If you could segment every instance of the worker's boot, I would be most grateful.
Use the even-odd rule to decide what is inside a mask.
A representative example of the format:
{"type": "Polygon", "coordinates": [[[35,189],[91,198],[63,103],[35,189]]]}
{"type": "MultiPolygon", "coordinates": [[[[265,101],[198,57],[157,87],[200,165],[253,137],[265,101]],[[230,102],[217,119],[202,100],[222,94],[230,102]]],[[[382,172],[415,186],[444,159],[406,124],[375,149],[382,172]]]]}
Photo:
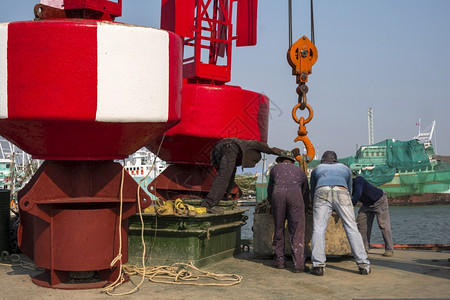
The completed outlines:
{"type": "Polygon", "coordinates": [[[294,267],[293,272],[296,273],[306,273],[311,271],[309,267],[306,266],[302,269],[295,269],[294,267]]]}
{"type": "Polygon", "coordinates": [[[213,214],[217,214],[221,215],[224,214],[224,209],[220,207],[216,206],[209,208],[207,208],[207,212],[213,214]]]}
{"type": "Polygon", "coordinates": [[[318,276],[323,276],[324,270],[324,268],[322,267],[313,267],[311,270],[311,274],[318,276]]]}
{"type": "Polygon", "coordinates": [[[370,267],[365,268],[361,267],[359,267],[359,273],[362,275],[369,275],[371,271],[370,267]]]}
{"type": "Polygon", "coordinates": [[[201,204],[202,207],[206,207],[206,209],[207,213],[214,214],[218,214],[220,215],[224,214],[224,209],[220,207],[216,206],[211,207],[205,199],[204,199],[201,204]]]}
{"type": "Polygon", "coordinates": [[[285,269],[286,267],[284,263],[280,264],[275,264],[275,268],[280,269],[285,269]]]}

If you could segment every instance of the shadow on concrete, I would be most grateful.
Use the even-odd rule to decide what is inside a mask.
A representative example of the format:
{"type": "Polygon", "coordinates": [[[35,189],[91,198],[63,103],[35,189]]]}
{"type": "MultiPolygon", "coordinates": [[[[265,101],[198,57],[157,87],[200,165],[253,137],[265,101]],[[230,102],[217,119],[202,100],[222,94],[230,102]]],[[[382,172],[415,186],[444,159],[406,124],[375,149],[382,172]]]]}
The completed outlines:
{"type": "Polygon", "coordinates": [[[399,270],[412,273],[427,275],[442,278],[450,279],[450,268],[449,261],[447,260],[422,259],[404,260],[400,257],[382,258],[381,254],[377,254],[378,258],[373,255],[368,258],[373,266],[377,266],[399,270]]]}
{"type": "Polygon", "coordinates": [[[335,270],[350,273],[355,274],[359,274],[358,267],[357,269],[356,263],[353,269],[339,267],[339,266],[327,264],[326,268],[335,270]]]}
{"type": "Polygon", "coordinates": [[[14,254],[19,256],[20,257],[19,261],[18,259],[12,259],[8,261],[2,261],[2,263],[10,265],[12,270],[6,273],[8,275],[28,275],[31,277],[30,278],[38,274],[43,272],[44,270],[34,265],[32,260],[22,253],[20,254],[14,254]]]}
{"type": "MultiPolygon", "coordinates": [[[[450,279],[450,261],[446,259],[419,259],[411,258],[406,252],[405,254],[397,252],[395,256],[387,258],[383,257],[381,253],[371,253],[369,257],[372,266],[372,270],[377,267],[386,268],[399,271],[432,276],[439,278],[443,278],[450,279]]],[[[349,261],[354,263],[353,257],[349,256],[327,256],[327,268],[340,271],[351,274],[359,274],[356,264],[351,268],[339,266],[339,262],[349,261]]],[[[247,252],[242,252],[234,256],[235,259],[248,261],[256,264],[260,264],[270,268],[274,268],[273,256],[256,256],[251,250],[247,252]]],[[[292,259],[288,256],[286,262],[286,269],[292,269],[292,259]]],[[[309,256],[305,264],[311,267],[311,262],[309,256]]]]}
{"type": "MultiPolygon", "coordinates": [[[[234,258],[240,260],[244,260],[252,262],[273,268],[274,266],[274,256],[272,255],[262,256],[254,254],[251,250],[247,252],[242,252],[234,256],[234,258]]],[[[340,262],[350,260],[352,260],[353,256],[327,256],[327,262],[340,262]]],[[[286,269],[292,269],[293,265],[291,256],[287,255],[286,258],[286,269]]],[[[311,257],[307,254],[306,261],[306,266],[312,267],[311,264],[311,257]]],[[[345,269],[336,267],[336,269],[347,270],[345,269]]]]}
{"type": "MultiPolygon", "coordinates": [[[[242,252],[235,255],[234,254],[234,258],[239,260],[243,260],[264,265],[265,266],[273,267],[274,265],[273,256],[261,256],[254,254],[254,252],[250,250],[251,251],[242,252]]],[[[290,260],[288,257],[288,261],[290,260]]]]}

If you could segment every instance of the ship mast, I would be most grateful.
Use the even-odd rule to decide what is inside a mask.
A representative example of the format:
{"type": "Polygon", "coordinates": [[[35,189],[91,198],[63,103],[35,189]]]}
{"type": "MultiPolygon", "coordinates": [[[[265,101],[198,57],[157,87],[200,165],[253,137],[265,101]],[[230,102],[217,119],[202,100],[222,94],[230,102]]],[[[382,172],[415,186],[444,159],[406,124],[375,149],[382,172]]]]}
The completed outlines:
{"type": "Polygon", "coordinates": [[[421,132],[421,121],[420,118],[418,123],[417,123],[419,127],[419,131],[418,135],[413,138],[417,139],[420,143],[426,144],[430,144],[433,136],[436,121],[434,120],[431,124],[427,126],[423,132],[421,132]]]}
{"type": "Polygon", "coordinates": [[[370,108],[368,110],[368,135],[369,139],[368,143],[369,145],[373,145],[374,144],[374,140],[373,123],[373,110],[374,109],[370,108]]]}

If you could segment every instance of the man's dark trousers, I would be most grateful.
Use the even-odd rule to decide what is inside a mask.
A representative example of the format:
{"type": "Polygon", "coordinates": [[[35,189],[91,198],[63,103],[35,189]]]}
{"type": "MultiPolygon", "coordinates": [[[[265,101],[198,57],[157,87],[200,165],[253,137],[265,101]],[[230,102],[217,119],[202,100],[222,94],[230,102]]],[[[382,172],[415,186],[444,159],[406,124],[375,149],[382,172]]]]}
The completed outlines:
{"type": "Polygon", "coordinates": [[[234,180],[236,169],[236,160],[239,153],[241,151],[239,147],[236,143],[226,143],[223,147],[222,152],[222,156],[220,160],[220,165],[217,171],[218,172],[213,182],[209,192],[206,198],[205,197],[206,206],[211,208],[219,204],[220,200],[224,197],[225,192],[228,192],[231,187],[234,180]]]}
{"type": "Polygon", "coordinates": [[[291,252],[294,265],[294,269],[303,270],[305,265],[304,248],[305,216],[305,212],[304,203],[302,199],[301,192],[298,188],[285,189],[283,188],[275,188],[272,197],[272,212],[274,220],[275,230],[274,228],[273,247],[275,255],[275,265],[282,265],[285,263],[284,248],[285,242],[284,244],[285,237],[284,233],[285,225],[286,218],[288,222],[288,231],[290,236],[291,252]]]}

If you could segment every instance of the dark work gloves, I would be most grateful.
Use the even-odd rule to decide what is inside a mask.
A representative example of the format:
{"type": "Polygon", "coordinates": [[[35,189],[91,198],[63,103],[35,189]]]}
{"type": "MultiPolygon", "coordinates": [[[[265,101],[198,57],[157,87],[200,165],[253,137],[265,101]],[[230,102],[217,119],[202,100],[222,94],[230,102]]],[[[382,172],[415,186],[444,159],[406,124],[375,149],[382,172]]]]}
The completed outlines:
{"type": "Polygon", "coordinates": [[[300,154],[299,148],[295,148],[291,150],[292,155],[295,157],[299,156],[300,154]]]}

